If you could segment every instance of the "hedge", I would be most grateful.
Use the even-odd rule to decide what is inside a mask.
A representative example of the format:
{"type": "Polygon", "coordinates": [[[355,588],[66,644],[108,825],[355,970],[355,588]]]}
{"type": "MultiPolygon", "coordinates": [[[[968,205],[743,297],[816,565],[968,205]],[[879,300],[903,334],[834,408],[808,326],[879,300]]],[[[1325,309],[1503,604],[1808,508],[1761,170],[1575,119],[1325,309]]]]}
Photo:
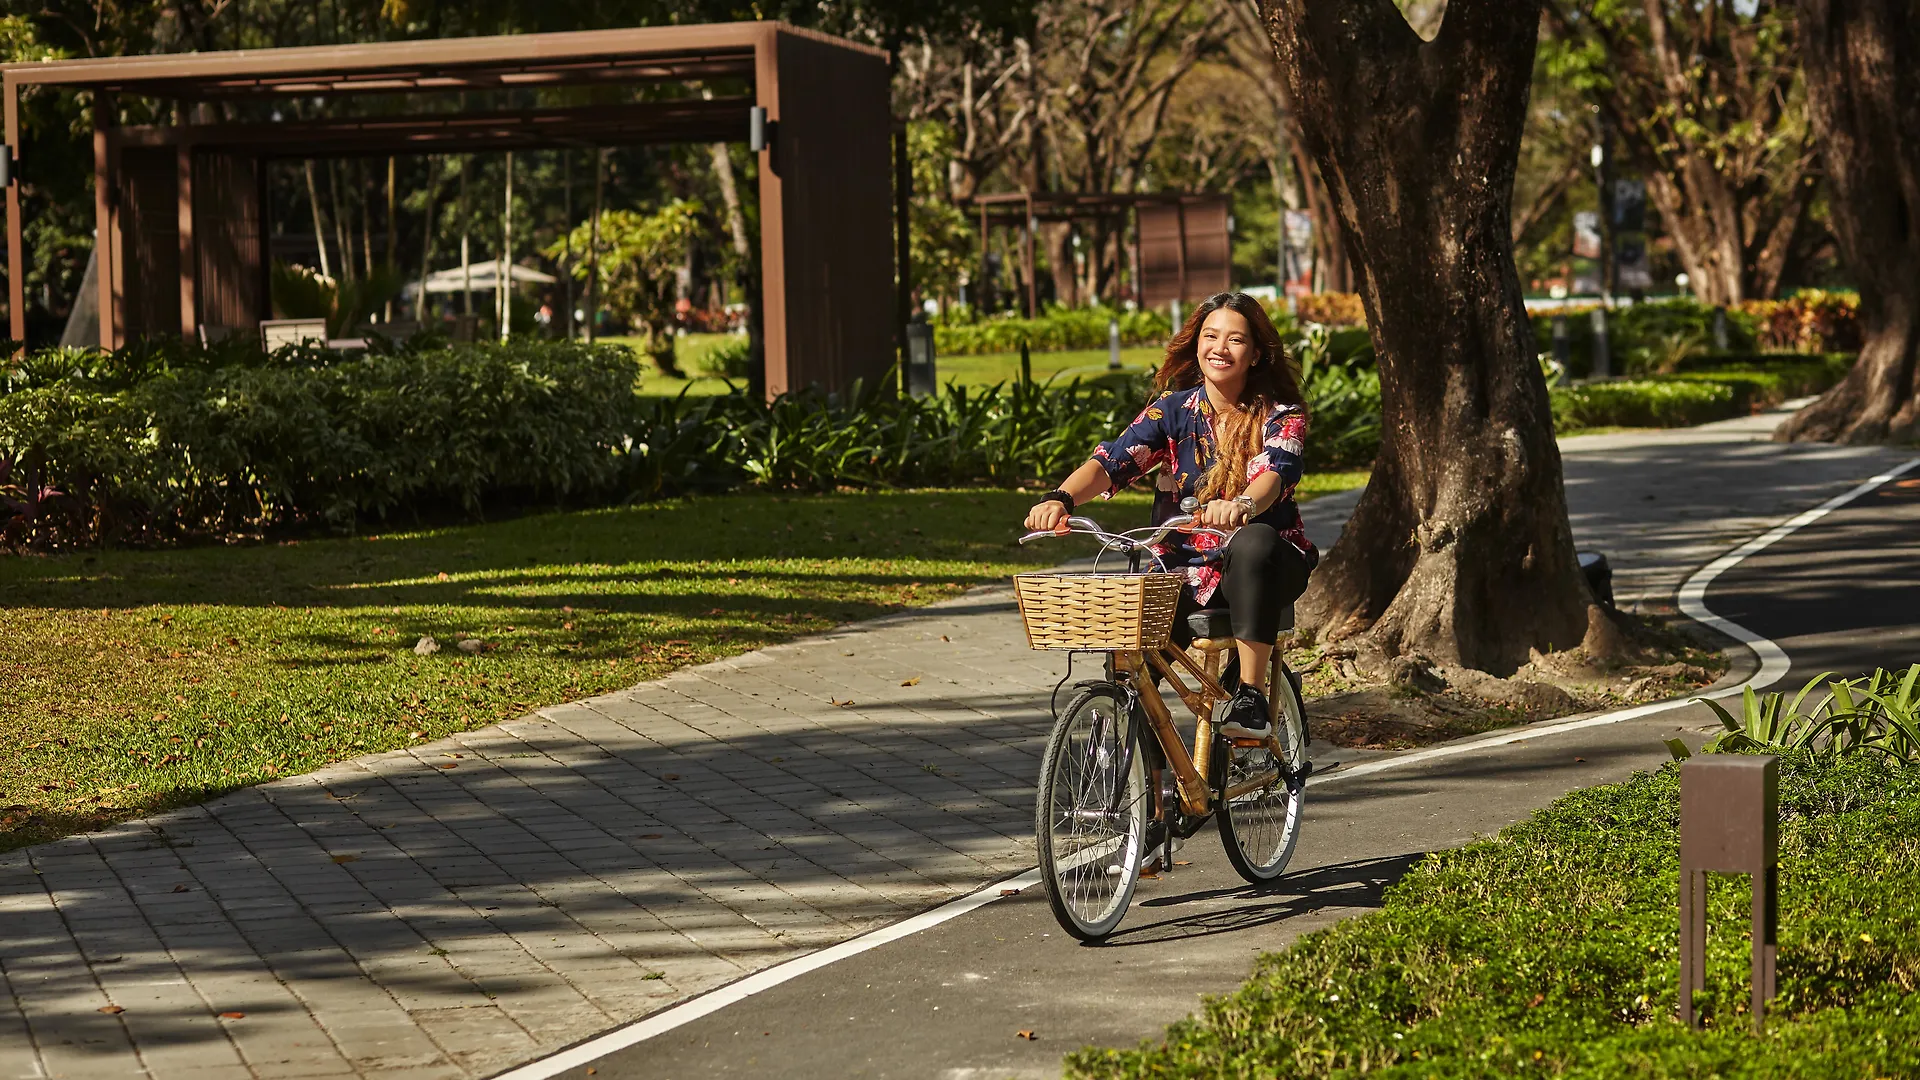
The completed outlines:
{"type": "Polygon", "coordinates": [[[1122,346],[1163,346],[1173,331],[1169,312],[1157,310],[1119,310],[1103,307],[1070,308],[1052,305],[1036,318],[997,316],[976,318],[964,309],[958,309],[948,322],[935,325],[935,351],[942,356],[1016,352],[1024,341],[1032,351],[1107,349],[1110,343],[1110,323],[1119,322],[1122,346]]]}
{"type": "MultiPolygon", "coordinates": [[[[1137,413],[1149,392],[1144,379],[947,389],[925,399],[900,398],[876,386],[842,395],[796,394],[768,403],[745,395],[664,399],[637,396],[640,365],[625,346],[515,341],[511,344],[388,346],[346,357],[320,350],[142,346],[113,355],[52,351],[31,355],[0,388],[0,545],[43,549],[118,542],[158,543],[196,536],[235,537],[291,526],[348,530],[365,521],[471,516],[530,505],[596,504],[689,491],[1024,483],[1061,476],[1137,413]]],[[[1306,389],[1317,413],[1307,459],[1313,470],[1364,465],[1379,445],[1379,388],[1374,372],[1326,362],[1322,350],[1311,351],[1306,389]]]]}
{"type": "Polygon", "coordinates": [[[1718,879],[1710,892],[1707,991],[1697,1000],[1706,1030],[1695,1032],[1677,1022],[1678,766],[1572,794],[1489,840],[1425,858],[1386,893],[1380,910],[1302,938],[1284,952],[1261,958],[1247,984],[1135,1051],[1084,1050],[1068,1058],[1068,1075],[1082,1080],[1151,1077],[1339,1077],[1477,1078],[1494,1076],[1641,1077],[1884,1077],[1920,1075],[1920,772],[1861,754],[1829,761],[1789,752],[1781,758],[1778,989],[1763,1038],[1749,1034],[1745,885],[1718,879]]]}
{"type": "Polygon", "coordinates": [[[1746,415],[1797,397],[1819,393],[1843,380],[1854,358],[1843,353],[1816,357],[1738,358],[1742,363],[1702,364],[1694,370],[1658,377],[1588,383],[1552,388],[1550,397],[1556,429],[1565,432],[1594,427],[1683,427],[1746,415]]]}

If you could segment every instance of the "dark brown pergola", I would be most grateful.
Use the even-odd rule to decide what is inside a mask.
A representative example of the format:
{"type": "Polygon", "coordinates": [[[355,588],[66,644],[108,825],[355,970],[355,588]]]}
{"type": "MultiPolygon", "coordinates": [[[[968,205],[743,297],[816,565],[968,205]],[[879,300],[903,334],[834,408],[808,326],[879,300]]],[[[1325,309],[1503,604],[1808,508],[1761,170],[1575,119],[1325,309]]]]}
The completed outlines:
{"type": "Polygon", "coordinates": [[[1024,191],[978,195],[970,200],[979,212],[981,254],[986,257],[989,225],[1013,227],[1022,230],[1022,259],[1027,288],[1027,314],[1036,310],[1034,222],[1044,220],[1124,219],[1129,212],[1135,217],[1135,281],[1140,305],[1153,308],[1173,300],[1194,301],[1231,288],[1230,196],[1218,193],[1119,193],[1040,192],[1024,191]]]}
{"type": "MultiPolygon", "coordinates": [[[[883,51],[774,21],[28,63],[4,66],[4,136],[14,159],[32,168],[32,149],[21,145],[18,96],[28,86],[88,91],[95,96],[96,257],[102,348],[116,348],[137,335],[253,326],[270,315],[264,163],[272,159],[748,140],[751,108],[762,108],[769,123],[758,169],[763,321],[769,395],[814,385],[834,389],[881,376],[892,362],[894,285],[888,56],[883,51]],[[115,95],[192,102],[224,99],[359,94],[409,95],[566,86],[683,82],[738,79],[750,88],[745,96],[484,112],[424,112],[292,122],[113,127],[115,95]]],[[[24,339],[23,239],[18,183],[6,187],[11,336],[24,339]]]]}

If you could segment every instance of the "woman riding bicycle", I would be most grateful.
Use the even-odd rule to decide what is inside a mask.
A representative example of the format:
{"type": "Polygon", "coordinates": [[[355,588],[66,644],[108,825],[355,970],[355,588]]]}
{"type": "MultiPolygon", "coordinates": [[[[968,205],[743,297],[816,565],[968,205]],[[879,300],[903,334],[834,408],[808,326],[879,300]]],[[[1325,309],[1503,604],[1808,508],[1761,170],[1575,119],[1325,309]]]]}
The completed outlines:
{"type": "Polygon", "coordinates": [[[1232,533],[1223,553],[1213,535],[1177,533],[1159,551],[1166,568],[1187,578],[1175,626],[1184,626],[1186,614],[1218,602],[1226,605],[1237,646],[1240,683],[1219,732],[1230,737],[1265,738],[1270,730],[1265,680],[1283,609],[1302,593],[1318,556],[1303,527],[1292,493],[1302,477],[1302,444],[1308,422],[1296,368],[1262,306],[1245,293],[1221,293],[1202,302],[1171,341],[1156,380],[1158,394],[1119,436],[1100,445],[1090,459],[1028,511],[1024,526],[1034,531],[1060,529],[1073,508],[1097,496],[1108,497],[1159,467],[1153,520],[1156,525],[1179,513],[1182,499],[1198,498],[1197,523],[1232,533]]]}

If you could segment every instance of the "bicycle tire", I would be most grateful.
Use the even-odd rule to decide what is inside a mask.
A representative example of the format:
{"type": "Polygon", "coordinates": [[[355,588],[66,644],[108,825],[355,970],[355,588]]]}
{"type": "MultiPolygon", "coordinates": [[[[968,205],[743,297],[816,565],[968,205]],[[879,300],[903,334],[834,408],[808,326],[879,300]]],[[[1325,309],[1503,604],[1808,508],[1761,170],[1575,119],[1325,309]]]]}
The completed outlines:
{"type": "Polygon", "coordinates": [[[1142,859],[1149,804],[1145,758],[1130,711],[1131,697],[1115,684],[1087,687],[1072,700],[1049,737],[1043,757],[1035,815],[1035,835],[1043,881],[1053,913],[1064,930],[1082,941],[1099,941],[1111,934],[1125,915],[1135,888],[1142,859]]]}
{"type": "Polygon", "coordinates": [[[1223,794],[1231,786],[1271,768],[1278,774],[1273,782],[1230,802],[1223,799],[1218,812],[1218,830],[1230,864],[1246,881],[1262,885],[1283,875],[1298,841],[1304,801],[1304,783],[1298,777],[1304,768],[1306,736],[1304,706],[1276,648],[1268,685],[1274,730],[1283,750],[1277,763],[1270,748],[1235,748],[1229,740],[1219,739],[1214,753],[1216,790],[1223,794]]]}

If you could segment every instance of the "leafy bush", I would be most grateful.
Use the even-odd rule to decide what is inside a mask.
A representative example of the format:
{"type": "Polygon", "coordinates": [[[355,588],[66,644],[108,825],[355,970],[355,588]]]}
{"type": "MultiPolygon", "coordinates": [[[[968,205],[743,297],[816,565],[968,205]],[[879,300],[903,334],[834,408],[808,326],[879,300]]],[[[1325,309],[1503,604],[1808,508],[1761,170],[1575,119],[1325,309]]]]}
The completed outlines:
{"type": "Polygon", "coordinates": [[[701,370],[708,375],[739,380],[747,379],[750,375],[752,356],[750,339],[745,335],[731,335],[708,350],[701,358],[701,370]]]}
{"type": "MultiPolygon", "coordinates": [[[[1063,475],[1131,419],[1149,394],[1140,378],[1057,385],[1016,382],[983,389],[952,386],[924,400],[894,396],[889,381],[844,395],[794,394],[766,403],[741,392],[710,398],[645,399],[634,394],[637,362],[624,347],[535,341],[457,346],[401,345],[348,355],[291,346],[267,355],[248,345],[191,346],[175,341],[135,347],[114,355],[54,351],[32,354],[8,374],[0,398],[0,539],[10,546],[46,548],[112,542],[155,543],[190,535],[241,535],[290,524],[348,529],[361,520],[480,513],[488,507],[550,501],[602,502],[695,490],[1014,484],[1063,475]]],[[[1309,469],[1364,465],[1376,452],[1379,435],[1378,376],[1372,371],[1330,362],[1324,331],[1306,346],[1313,425],[1307,446],[1309,469]]]]}
{"type": "Polygon", "coordinates": [[[47,547],[116,541],[152,542],[192,533],[234,534],[297,521],[346,527],[360,518],[456,510],[476,514],[488,500],[552,499],[612,488],[637,371],[629,351],[613,346],[518,342],[371,352],[347,356],[289,346],[269,356],[241,347],[142,346],[105,358],[71,353],[28,358],[0,397],[0,464],[11,477],[1,529],[9,544],[47,547]]]}
{"type": "Polygon", "coordinates": [[[1335,328],[1367,327],[1363,300],[1357,293],[1326,292],[1299,297],[1295,301],[1295,316],[1300,323],[1316,323],[1335,328]]]}
{"type": "Polygon", "coordinates": [[[1633,380],[1558,387],[1549,392],[1555,427],[1560,432],[1592,427],[1684,427],[1745,414],[1732,387],[1716,382],[1633,380]]]}
{"type": "MultiPolygon", "coordinates": [[[[1706,747],[1711,751],[1806,750],[1838,756],[1869,749],[1902,763],[1920,764],[1920,663],[1901,673],[1878,669],[1871,675],[1853,679],[1835,679],[1830,671],[1809,680],[1790,701],[1780,692],[1757,695],[1748,687],[1743,693],[1739,718],[1717,702],[1700,698],[1718,716],[1725,730],[1706,747]],[[1804,713],[1801,708],[1824,682],[1828,693],[1804,713]]],[[[1683,745],[1671,740],[1667,744],[1677,757],[1687,757],[1683,745]]]]}
{"type": "Polygon", "coordinates": [[[1553,386],[1550,393],[1556,428],[1562,432],[1602,426],[1655,427],[1686,426],[1744,415],[1802,396],[1819,393],[1843,380],[1855,359],[1851,354],[1832,354],[1814,358],[1789,353],[1785,356],[1724,358],[1732,363],[1699,358],[1696,370],[1640,379],[1553,386]]]}
{"type": "Polygon", "coordinates": [[[1754,321],[1758,346],[1765,349],[1810,353],[1830,351],[1856,352],[1862,343],[1857,294],[1804,290],[1785,300],[1748,301],[1739,306],[1743,314],[1754,321]]]}
{"type": "Polygon", "coordinates": [[[1108,347],[1111,321],[1119,321],[1122,346],[1162,346],[1174,331],[1168,313],[1155,310],[1119,310],[1103,307],[1070,308],[1050,306],[1038,318],[1028,319],[1011,316],[974,317],[966,308],[954,308],[946,322],[935,325],[936,352],[942,355],[990,354],[1017,351],[1024,340],[1031,351],[1083,350],[1108,347]]]}
{"type": "Polygon", "coordinates": [[[1248,983],[1167,1030],[1166,1038],[1130,1051],[1083,1050],[1068,1058],[1068,1075],[1081,1078],[1381,1076],[1455,1078],[1502,1076],[1639,1077],[1873,1077],[1920,1076],[1920,770],[1864,756],[1826,760],[1792,752],[1781,757],[1778,990],[1763,1039],[1748,1030],[1747,886],[1717,883],[1710,893],[1706,992],[1696,1000],[1706,1030],[1695,1032],[1677,1022],[1678,766],[1572,794],[1489,840],[1425,858],[1387,891],[1380,910],[1304,937],[1282,953],[1262,957],[1248,983]]]}

